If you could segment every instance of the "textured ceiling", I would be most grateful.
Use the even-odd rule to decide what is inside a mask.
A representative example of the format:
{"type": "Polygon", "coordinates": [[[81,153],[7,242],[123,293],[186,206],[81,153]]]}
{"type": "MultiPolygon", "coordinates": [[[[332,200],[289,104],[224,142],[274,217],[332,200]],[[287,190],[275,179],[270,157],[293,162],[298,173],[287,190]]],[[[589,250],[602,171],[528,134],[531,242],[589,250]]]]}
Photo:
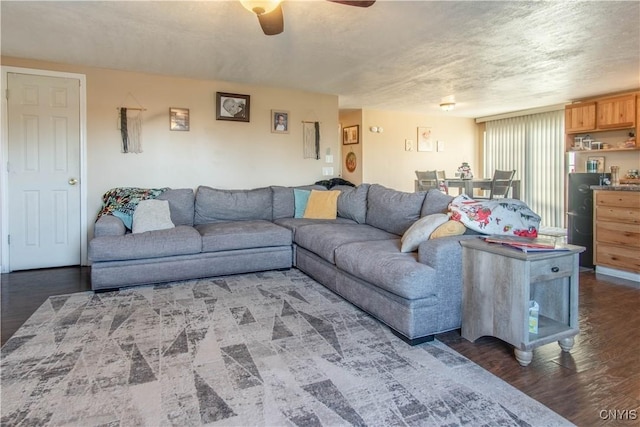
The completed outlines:
{"type": "Polygon", "coordinates": [[[349,7],[325,1],[283,1],[285,32],[276,36],[264,36],[255,17],[235,1],[119,2],[51,1],[41,2],[1,0],[1,55],[194,78],[230,81],[304,90],[338,95],[341,109],[359,108],[479,117],[563,103],[576,98],[640,88],[640,1],[604,2],[551,1],[547,2],[504,1],[488,2],[378,1],[370,8],[349,7]],[[458,107],[450,113],[442,113],[437,106],[442,98],[454,94],[458,107]]]}

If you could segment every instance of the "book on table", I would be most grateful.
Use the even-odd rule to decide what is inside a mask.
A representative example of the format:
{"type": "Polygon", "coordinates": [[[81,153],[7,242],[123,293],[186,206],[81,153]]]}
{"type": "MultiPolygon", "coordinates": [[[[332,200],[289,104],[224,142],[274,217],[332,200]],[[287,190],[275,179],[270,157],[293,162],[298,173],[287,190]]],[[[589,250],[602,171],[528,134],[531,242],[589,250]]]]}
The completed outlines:
{"type": "Polygon", "coordinates": [[[555,239],[545,238],[532,238],[510,235],[492,235],[484,237],[484,240],[489,243],[494,243],[518,249],[524,252],[558,251],[570,250],[566,245],[556,243],[555,239]]]}

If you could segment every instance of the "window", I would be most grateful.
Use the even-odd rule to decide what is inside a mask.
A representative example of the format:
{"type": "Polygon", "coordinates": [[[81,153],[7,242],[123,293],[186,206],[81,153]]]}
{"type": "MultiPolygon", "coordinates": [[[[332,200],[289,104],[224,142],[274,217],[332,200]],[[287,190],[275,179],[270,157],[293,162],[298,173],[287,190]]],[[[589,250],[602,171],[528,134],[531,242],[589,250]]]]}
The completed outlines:
{"type": "Polygon", "coordinates": [[[565,177],[564,154],[564,110],[554,111],[496,120],[486,121],[484,160],[484,176],[492,176],[494,169],[516,170],[515,179],[521,179],[522,198],[532,210],[542,217],[542,227],[564,227],[564,197],[565,177]]]}

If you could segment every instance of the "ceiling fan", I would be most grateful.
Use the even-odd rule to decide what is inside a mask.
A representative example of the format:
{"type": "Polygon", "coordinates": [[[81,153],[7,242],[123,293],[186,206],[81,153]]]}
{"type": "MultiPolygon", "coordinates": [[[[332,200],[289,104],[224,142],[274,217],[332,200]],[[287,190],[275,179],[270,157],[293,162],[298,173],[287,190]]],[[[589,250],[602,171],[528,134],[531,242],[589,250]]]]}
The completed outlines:
{"type": "MultiPolygon", "coordinates": [[[[240,0],[241,4],[248,10],[256,14],[263,31],[265,35],[276,35],[282,33],[284,29],[284,19],[281,4],[281,0],[240,0]]],[[[326,0],[336,3],[350,6],[363,7],[369,7],[375,3],[375,0],[363,1],[326,0]]]]}

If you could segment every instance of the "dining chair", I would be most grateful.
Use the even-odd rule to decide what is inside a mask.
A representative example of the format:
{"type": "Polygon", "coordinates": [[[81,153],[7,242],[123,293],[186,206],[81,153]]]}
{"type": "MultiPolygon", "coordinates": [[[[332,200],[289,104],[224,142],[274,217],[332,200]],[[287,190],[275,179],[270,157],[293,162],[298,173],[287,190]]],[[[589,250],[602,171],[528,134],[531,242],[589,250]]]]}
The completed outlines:
{"type": "Polygon", "coordinates": [[[439,188],[439,186],[436,171],[415,171],[417,179],[416,191],[427,191],[433,188],[439,188]]]}
{"type": "Polygon", "coordinates": [[[418,178],[416,191],[426,191],[433,188],[436,188],[448,195],[448,188],[446,184],[446,175],[444,170],[432,170],[428,171],[415,171],[417,178],[418,178]]]}
{"type": "MultiPolygon", "coordinates": [[[[502,198],[506,198],[511,188],[512,184],[516,171],[514,170],[501,170],[495,169],[493,175],[490,192],[488,199],[502,198]]],[[[481,199],[483,197],[475,197],[481,199]]]]}

